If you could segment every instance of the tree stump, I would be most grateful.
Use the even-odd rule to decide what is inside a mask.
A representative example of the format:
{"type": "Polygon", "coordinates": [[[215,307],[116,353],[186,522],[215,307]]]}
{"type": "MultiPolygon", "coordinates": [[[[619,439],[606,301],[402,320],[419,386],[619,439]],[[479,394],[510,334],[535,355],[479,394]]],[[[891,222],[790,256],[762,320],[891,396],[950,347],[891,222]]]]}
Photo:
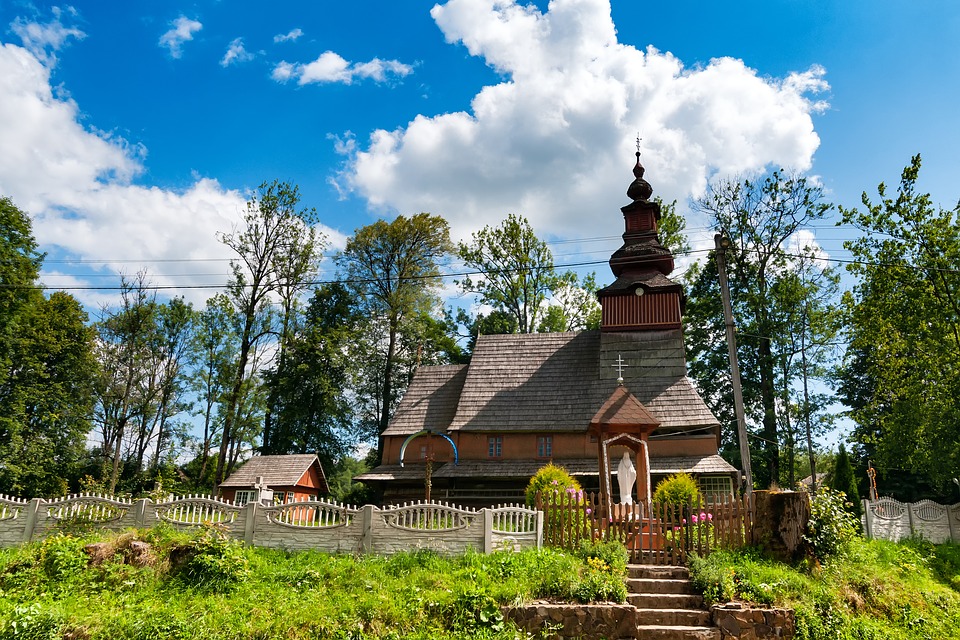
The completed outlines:
{"type": "Polygon", "coordinates": [[[810,495],[806,492],[774,491],[757,491],[753,493],[755,508],[754,515],[753,542],[776,559],[787,562],[797,561],[806,555],[807,545],[803,538],[811,515],[810,495]]]}

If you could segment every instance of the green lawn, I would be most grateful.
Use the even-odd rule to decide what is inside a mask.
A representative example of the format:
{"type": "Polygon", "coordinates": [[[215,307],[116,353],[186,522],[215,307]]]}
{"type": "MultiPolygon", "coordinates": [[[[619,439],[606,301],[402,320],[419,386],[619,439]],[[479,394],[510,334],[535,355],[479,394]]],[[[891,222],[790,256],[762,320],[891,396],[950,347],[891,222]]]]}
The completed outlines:
{"type": "Polygon", "coordinates": [[[812,559],[792,567],[764,559],[756,552],[721,552],[693,562],[691,568],[694,579],[710,601],[736,600],[795,608],[797,617],[798,640],[845,639],[868,640],[924,639],[935,640],[960,639],[960,545],[933,545],[918,539],[897,543],[856,538],[844,549],[820,562],[812,559]]]}
{"type": "Polygon", "coordinates": [[[451,638],[526,638],[502,620],[498,606],[542,597],[578,601],[625,599],[623,547],[600,545],[574,555],[552,550],[465,555],[448,559],[427,551],[398,554],[390,557],[333,555],[310,552],[293,553],[244,547],[209,528],[188,535],[163,526],[108,539],[79,535],[58,535],[20,548],[0,550],[0,639],[160,639],[451,638]],[[105,539],[92,562],[84,545],[105,539]]]}

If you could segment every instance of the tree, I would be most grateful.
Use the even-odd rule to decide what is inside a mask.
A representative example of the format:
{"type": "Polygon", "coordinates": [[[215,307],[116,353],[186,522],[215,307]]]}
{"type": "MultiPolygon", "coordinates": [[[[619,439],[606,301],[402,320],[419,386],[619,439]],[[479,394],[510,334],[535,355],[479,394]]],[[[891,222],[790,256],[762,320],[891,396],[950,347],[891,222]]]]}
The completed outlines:
{"type": "Polygon", "coordinates": [[[832,476],[829,481],[829,485],[834,489],[842,492],[846,495],[847,501],[852,504],[851,511],[858,515],[860,514],[860,500],[853,469],[850,459],[843,444],[841,442],[832,476]]]}
{"type": "Polygon", "coordinates": [[[198,463],[194,477],[195,482],[202,485],[208,475],[208,465],[213,442],[219,438],[219,432],[222,422],[216,420],[217,410],[231,384],[238,352],[238,337],[235,330],[236,314],[230,301],[224,294],[218,294],[208,300],[204,309],[197,314],[191,352],[194,356],[192,373],[189,379],[189,388],[198,401],[193,415],[202,418],[202,435],[200,439],[197,454],[198,463]]]}
{"type": "Polygon", "coordinates": [[[596,296],[597,286],[594,273],[587,274],[581,282],[574,272],[569,271],[557,278],[550,303],[543,314],[537,328],[537,332],[561,332],[599,329],[601,322],[601,307],[596,296]]]}
{"type": "Polygon", "coordinates": [[[55,292],[47,299],[39,295],[30,307],[30,311],[18,324],[18,338],[10,350],[12,365],[5,368],[0,393],[0,484],[4,493],[29,497],[58,496],[66,494],[68,478],[77,470],[91,426],[90,416],[94,401],[93,386],[97,365],[93,355],[93,331],[87,324],[87,315],[75,298],[63,292],[55,292]]]}
{"type": "Polygon", "coordinates": [[[349,292],[342,284],[336,283],[316,288],[297,334],[289,340],[286,358],[265,375],[273,418],[268,435],[265,425],[263,454],[316,453],[327,468],[336,460],[344,456],[355,443],[350,439],[349,429],[352,419],[352,410],[344,389],[348,388],[351,365],[350,347],[355,337],[355,326],[360,320],[359,313],[349,292]]]}
{"type": "MultiPolygon", "coordinates": [[[[146,425],[156,413],[156,400],[160,391],[155,383],[155,349],[160,340],[157,322],[158,305],[148,290],[146,275],[140,272],[135,280],[121,279],[120,305],[115,311],[104,307],[96,327],[98,337],[96,351],[100,374],[95,386],[97,397],[96,420],[100,429],[103,466],[101,477],[111,493],[116,489],[123,465],[125,442],[143,443],[146,425]]],[[[141,458],[146,445],[140,446],[141,458]]]]}
{"type": "Polygon", "coordinates": [[[284,182],[262,183],[257,192],[247,204],[243,229],[220,235],[219,239],[238,255],[231,263],[232,275],[227,289],[240,321],[238,358],[223,408],[223,424],[214,482],[219,485],[232,469],[232,464],[239,452],[238,423],[249,418],[249,403],[244,403],[244,390],[252,390],[254,386],[249,382],[256,370],[249,369],[259,344],[274,332],[270,318],[270,305],[273,295],[283,299],[284,312],[280,346],[283,350],[289,317],[287,313],[297,292],[309,284],[302,280],[319,260],[325,238],[312,227],[317,221],[315,209],[299,208],[300,195],[297,187],[284,182]]]}
{"type": "Polygon", "coordinates": [[[369,370],[357,381],[367,388],[365,395],[375,412],[378,454],[382,455],[383,433],[387,428],[392,411],[404,386],[402,381],[394,379],[399,337],[418,315],[433,313],[438,306],[437,290],[440,283],[440,265],[452,248],[447,221],[427,213],[420,213],[408,218],[401,215],[389,223],[381,220],[356,230],[337,259],[344,280],[362,302],[371,320],[363,347],[369,370]],[[378,334],[385,337],[385,341],[378,339],[378,334]]]}
{"type": "Polygon", "coordinates": [[[65,493],[69,475],[76,470],[90,426],[90,409],[92,405],[92,379],[97,372],[92,353],[92,333],[86,325],[87,318],[79,303],[66,293],[56,292],[45,299],[37,282],[43,256],[37,249],[29,216],[14,205],[10,198],[0,197],[0,328],[0,492],[31,497],[50,496],[65,493]]]}
{"type": "Polygon", "coordinates": [[[508,312],[514,316],[520,333],[532,333],[538,328],[537,322],[548,295],[559,283],[555,272],[552,254],[544,241],[538,239],[526,218],[510,214],[499,227],[487,226],[473,234],[471,244],[459,243],[458,255],[468,269],[479,271],[479,277],[466,276],[458,282],[463,292],[478,294],[481,303],[491,305],[494,309],[508,312]]]}
{"type": "Polygon", "coordinates": [[[903,171],[896,195],[891,197],[882,183],[878,187],[879,201],[875,203],[864,192],[862,209],[841,209],[843,221],[862,230],[863,236],[844,244],[856,260],[847,267],[859,281],[846,300],[850,344],[841,377],[844,397],[856,426],[855,437],[864,454],[878,460],[881,477],[900,476],[909,471],[928,480],[935,489],[946,495],[960,465],[960,316],[960,203],[952,209],[935,208],[929,195],[916,191],[921,162],[919,154],[903,171]]]}
{"type": "MultiPolygon", "coordinates": [[[[796,320],[795,303],[784,296],[782,282],[796,266],[786,244],[808,224],[824,217],[833,207],[822,201],[822,189],[801,177],[774,172],[759,182],[723,180],[711,185],[707,194],[696,203],[697,209],[710,216],[715,227],[732,241],[727,256],[732,303],[739,333],[738,342],[745,403],[753,420],[760,423],[761,463],[755,469],[755,477],[761,487],[780,481],[780,423],[778,416],[778,368],[777,364],[785,349],[778,340],[796,320]]],[[[717,337],[724,336],[719,293],[712,275],[716,272],[712,265],[695,271],[687,313],[691,351],[691,371],[698,383],[708,390],[708,402],[727,404],[727,381],[724,343],[717,337]]]]}

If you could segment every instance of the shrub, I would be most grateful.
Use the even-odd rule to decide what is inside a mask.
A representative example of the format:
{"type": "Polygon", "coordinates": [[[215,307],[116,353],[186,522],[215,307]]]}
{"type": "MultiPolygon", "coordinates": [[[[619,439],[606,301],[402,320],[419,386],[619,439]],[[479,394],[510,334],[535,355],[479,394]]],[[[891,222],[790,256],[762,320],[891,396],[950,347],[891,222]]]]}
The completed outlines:
{"type": "Polygon", "coordinates": [[[216,527],[211,526],[203,529],[197,537],[187,545],[172,548],[170,554],[171,569],[185,582],[191,586],[218,591],[227,591],[250,576],[250,565],[247,551],[239,541],[232,540],[216,527]]]}
{"type": "Polygon", "coordinates": [[[660,482],[657,486],[653,496],[653,501],[658,504],[663,504],[675,506],[698,505],[703,499],[698,486],[693,477],[686,473],[678,473],[672,475],[660,482]]]}
{"type": "Polygon", "coordinates": [[[823,487],[812,497],[810,517],[807,534],[803,537],[812,547],[813,553],[818,559],[823,560],[831,556],[845,553],[853,540],[859,536],[860,526],[859,520],[848,511],[846,497],[842,492],[823,487]]]}
{"type": "Polygon", "coordinates": [[[526,488],[526,503],[528,507],[534,507],[537,493],[560,496],[567,492],[582,492],[580,484],[563,467],[550,463],[540,469],[531,479],[526,488]]]}
{"type": "Polygon", "coordinates": [[[615,540],[593,542],[587,541],[582,542],[578,551],[578,555],[589,562],[592,558],[602,561],[609,569],[612,573],[625,576],[629,555],[622,542],[615,540]]]}

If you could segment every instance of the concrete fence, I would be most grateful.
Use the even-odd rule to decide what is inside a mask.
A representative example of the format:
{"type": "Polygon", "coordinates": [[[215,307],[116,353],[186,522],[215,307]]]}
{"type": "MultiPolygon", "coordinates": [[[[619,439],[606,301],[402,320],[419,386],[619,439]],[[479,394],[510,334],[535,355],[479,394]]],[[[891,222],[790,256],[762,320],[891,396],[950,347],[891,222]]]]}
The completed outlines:
{"type": "Polygon", "coordinates": [[[960,502],[949,507],[926,499],[916,503],[903,503],[891,498],[883,497],[875,501],[863,500],[863,515],[861,519],[867,537],[897,541],[915,534],[935,543],[951,542],[960,542],[960,502]]]}
{"type": "Polygon", "coordinates": [[[439,503],[418,503],[380,508],[371,505],[356,507],[323,501],[297,502],[274,506],[251,503],[241,506],[203,496],[187,496],[155,502],[150,499],[126,500],[101,495],[81,494],[53,500],[34,499],[28,501],[0,495],[0,546],[12,546],[44,537],[74,525],[84,525],[111,531],[151,527],[162,522],[178,528],[186,528],[209,524],[218,526],[230,536],[251,545],[292,550],[312,549],[334,553],[373,553],[384,554],[425,548],[456,555],[470,549],[487,553],[500,549],[540,548],[543,537],[543,512],[516,506],[504,506],[475,510],[439,503]]]}

